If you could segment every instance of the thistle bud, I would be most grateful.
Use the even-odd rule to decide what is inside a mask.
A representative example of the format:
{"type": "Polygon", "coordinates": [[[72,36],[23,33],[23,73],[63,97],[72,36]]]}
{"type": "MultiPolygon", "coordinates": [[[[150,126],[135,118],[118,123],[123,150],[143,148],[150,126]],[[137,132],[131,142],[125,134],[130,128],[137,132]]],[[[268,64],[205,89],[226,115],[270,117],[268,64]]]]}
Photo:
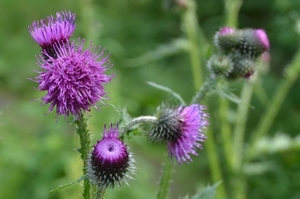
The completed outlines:
{"type": "Polygon", "coordinates": [[[240,78],[244,78],[248,79],[253,74],[255,70],[256,62],[251,59],[247,59],[245,58],[241,59],[237,58],[233,60],[233,69],[229,74],[227,77],[228,77],[228,79],[234,80],[240,78]]]}
{"type": "Polygon", "coordinates": [[[216,75],[217,76],[228,76],[229,74],[233,69],[233,65],[232,61],[230,57],[225,55],[221,55],[217,54],[218,55],[213,55],[207,62],[207,67],[211,72],[211,73],[216,75]]]}
{"type": "Polygon", "coordinates": [[[260,29],[252,30],[254,29],[246,29],[241,31],[243,36],[242,39],[239,43],[238,47],[237,48],[240,53],[244,55],[248,55],[252,58],[257,58],[263,54],[265,52],[269,50],[270,46],[268,38],[264,30],[260,29]]]}
{"type": "Polygon", "coordinates": [[[134,169],[132,155],[128,151],[127,147],[118,137],[118,127],[113,128],[111,124],[111,127],[107,131],[105,127],[104,134],[102,140],[98,141],[94,147],[89,155],[87,163],[88,167],[88,171],[87,175],[91,182],[92,183],[100,187],[105,188],[109,187],[113,188],[117,185],[121,186],[125,182],[127,185],[127,180],[132,179],[129,174],[133,173],[134,169]]]}
{"type": "Polygon", "coordinates": [[[215,34],[214,39],[214,43],[217,49],[221,51],[222,53],[227,54],[228,54],[234,51],[240,42],[241,36],[239,33],[239,31],[233,28],[227,27],[223,27],[215,34]]]}

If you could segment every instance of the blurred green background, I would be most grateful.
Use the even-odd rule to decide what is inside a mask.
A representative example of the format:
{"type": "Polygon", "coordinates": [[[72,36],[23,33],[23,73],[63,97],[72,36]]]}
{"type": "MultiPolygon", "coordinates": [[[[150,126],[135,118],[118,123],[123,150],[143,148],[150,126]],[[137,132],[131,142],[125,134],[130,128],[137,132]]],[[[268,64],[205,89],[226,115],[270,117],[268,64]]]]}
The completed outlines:
{"type": "MultiPolygon", "coordinates": [[[[158,53],[146,54],[163,44],[167,44],[176,38],[181,38],[183,34],[179,15],[176,9],[168,9],[169,1],[145,0],[102,0],[91,2],[87,0],[46,0],[40,1],[0,0],[0,99],[0,173],[0,199],[36,199],[47,198],[50,190],[67,183],[77,180],[81,175],[81,161],[77,149],[80,145],[73,125],[62,117],[55,118],[55,113],[48,113],[48,105],[41,106],[39,98],[45,94],[35,89],[38,84],[28,79],[36,77],[34,70],[39,70],[34,56],[39,53],[39,48],[28,33],[28,26],[34,21],[63,10],[69,10],[77,14],[77,26],[73,38],[86,38],[88,44],[91,39],[94,45],[105,47],[107,53],[111,53],[110,59],[113,66],[107,73],[116,75],[112,82],[105,86],[110,98],[108,106],[102,106],[100,111],[91,110],[90,126],[93,142],[100,139],[104,124],[118,121],[118,114],[109,104],[119,107],[126,107],[132,116],[152,115],[162,100],[171,100],[169,95],[146,84],[145,81],[152,81],[169,87],[179,93],[188,101],[194,93],[189,57],[185,51],[163,56],[158,53]],[[144,55],[142,58],[135,58],[144,55]]],[[[300,0],[245,0],[241,8],[239,19],[239,28],[253,27],[266,29],[271,45],[271,61],[268,74],[264,76],[262,85],[270,99],[283,76],[284,68],[291,60],[299,45],[299,30],[296,25],[300,20],[300,0]]],[[[256,160],[269,162],[263,169],[254,171],[247,179],[248,185],[247,198],[271,199],[300,199],[300,151],[298,145],[288,150],[275,153],[265,153],[256,160]]],[[[130,182],[130,186],[108,191],[107,198],[151,199],[155,197],[163,161],[166,155],[164,146],[151,144],[141,137],[134,137],[128,144],[135,156],[137,169],[134,181],[130,182]]],[[[205,148],[194,159],[193,164],[185,164],[176,168],[171,189],[171,198],[180,198],[212,183],[205,148]]],[[[287,96],[269,133],[271,136],[279,132],[286,133],[291,138],[297,137],[300,129],[299,115],[300,111],[300,83],[298,79],[287,96]]],[[[224,24],[224,5],[222,0],[198,0],[198,20],[207,38],[211,41],[215,32],[224,24]]],[[[256,108],[251,110],[247,122],[246,141],[265,108],[255,94],[250,104],[256,108]]],[[[80,198],[82,188],[79,183],[49,196],[50,199],[80,198]]],[[[243,80],[234,83],[234,92],[238,95],[243,80]]],[[[234,115],[236,105],[232,103],[232,114],[234,115]]],[[[210,101],[217,100],[218,96],[214,95],[210,101]]],[[[221,143],[217,130],[215,136],[221,143]]]]}

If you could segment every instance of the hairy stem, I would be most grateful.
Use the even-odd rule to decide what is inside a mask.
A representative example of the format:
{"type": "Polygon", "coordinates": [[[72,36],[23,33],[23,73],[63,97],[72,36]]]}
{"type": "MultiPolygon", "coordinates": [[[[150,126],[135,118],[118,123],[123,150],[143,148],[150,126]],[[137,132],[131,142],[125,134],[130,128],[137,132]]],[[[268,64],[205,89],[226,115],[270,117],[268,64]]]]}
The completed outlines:
{"type": "MultiPolygon", "coordinates": [[[[84,115],[82,112],[75,121],[76,126],[77,130],[77,134],[79,135],[80,143],[81,148],[77,150],[81,153],[81,158],[83,162],[83,168],[82,170],[84,175],[88,174],[87,173],[87,166],[86,162],[90,149],[90,136],[89,132],[87,128],[87,120],[84,115]]],[[[84,189],[83,194],[84,199],[89,199],[91,198],[90,191],[90,183],[88,179],[86,178],[85,177],[83,185],[84,189]]]]}
{"type": "Polygon", "coordinates": [[[203,100],[207,93],[212,90],[215,86],[216,81],[215,78],[212,78],[210,77],[206,79],[206,80],[202,85],[199,90],[193,98],[191,102],[191,104],[198,103],[200,103],[201,100],[203,100]]]}
{"type": "Polygon", "coordinates": [[[120,139],[123,140],[124,140],[125,136],[128,136],[129,131],[134,125],[141,124],[155,124],[157,122],[157,118],[153,116],[141,116],[133,119],[124,126],[120,131],[120,139]]]}
{"type": "Polygon", "coordinates": [[[162,174],[159,185],[159,188],[156,199],[166,199],[168,195],[169,191],[169,188],[171,180],[173,169],[173,165],[169,157],[167,157],[165,162],[162,174]]]}

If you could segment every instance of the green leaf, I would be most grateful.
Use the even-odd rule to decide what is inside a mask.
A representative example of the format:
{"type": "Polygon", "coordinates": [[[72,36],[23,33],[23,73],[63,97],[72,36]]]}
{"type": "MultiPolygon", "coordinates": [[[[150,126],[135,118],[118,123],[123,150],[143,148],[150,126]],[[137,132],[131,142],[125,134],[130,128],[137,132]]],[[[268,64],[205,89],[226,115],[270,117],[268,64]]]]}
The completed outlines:
{"type": "Polygon", "coordinates": [[[153,61],[159,60],[172,55],[177,54],[183,51],[188,51],[189,49],[189,43],[186,39],[178,38],[176,39],[175,39],[171,42],[167,44],[164,44],[159,46],[154,50],[146,53],[138,57],[133,58],[128,60],[126,60],[126,65],[128,65],[131,67],[136,67],[141,66],[153,61]]]}
{"type": "Polygon", "coordinates": [[[227,85],[222,82],[218,82],[215,89],[217,93],[218,93],[220,97],[225,98],[237,104],[242,104],[246,106],[249,106],[251,108],[255,108],[249,104],[243,104],[240,98],[231,92],[229,90],[227,85]]]}
{"type": "Polygon", "coordinates": [[[192,197],[186,196],[182,199],[213,199],[214,196],[216,192],[216,187],[217,189],[218,185],[222,183],[221,181],[219,182],[218,182],[211,186],[208,186],[203,190],[201,192],[199,191],[193,196],[192,197]]]}
{"type": "Polygon", "coordinates": [[[120,129],[130,121],[132,120],[132,118],[128,112],[126,107],[120,108],[120,107],[118,108],[113,105],[110,105],[114,107],[114,108],[118,113],[120,117],[118,123],[120,129]]]}
{"type": "Polygon", "coordinates": [[[59,187],[54,189],[49,192],[49,195],[60,190],[70,186],[81,181],[85,179],[85,176],[81,176],[78,180],[75,181],[64,185],[60,185],[59,187]]]}
{"type": "Polygon", "coordinates": [[[182,104],[180,105],[184,105],[186,104],[185,102],[180,95],[169,88],[158,84],[153,82],[149,82],[148,80],[147,84],[149,84],[149,85],[159,89],[165,91],[169,93],[174,97],[179,100],[179,102],[182,104]]]}

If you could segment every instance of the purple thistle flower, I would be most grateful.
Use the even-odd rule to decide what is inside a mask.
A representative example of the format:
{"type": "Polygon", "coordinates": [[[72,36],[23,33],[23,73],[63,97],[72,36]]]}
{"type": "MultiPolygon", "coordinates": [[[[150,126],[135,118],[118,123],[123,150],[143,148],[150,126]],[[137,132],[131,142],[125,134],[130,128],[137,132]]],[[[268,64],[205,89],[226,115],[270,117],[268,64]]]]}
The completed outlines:
{"type": "Polygon", "coordinates": [[[269,41],[268,37],[266,33],[263,29],[256,29],[254,32],[254,34],[260,44],[264,51],[268,51],[270,47],[269,41]]]}
{"type": "Polygon", "coordinates": [[[101,187],[105,188],[110,187],[112,188],[118,185],[120,186],[125,183],[127,184],[127,180],[133,179],[129,174],[134,172],[135,167],[133,165],[134,160],[132,158],[132,154],[128,152],[127,146],[120,140],[118,136],[119,133],[117,125],[114,129],[112,124],[108,130],[104,126],[104,132],[102,140],[98,141],[94,147],[89,155],[87,163],[88,168],[87,175],[91,182],[92,183],[101,187]]]}
{"type": "Polygon", "coordinates": [[[156,125],[154,125],[149,135],[151,141],[167,141],[168,151],[171,158],[175,158],[178,163],[187,162],[191,162],[192,160],[189,154],[198,155],[195,148],[200,148],[203,146],[198,142],[204,142],[206,138],[202,130],[204,128],[209,124],[207,120],[208,114],[204,113],[203,110],[205,107],[197,104],[193,104],[185,107],[181,106],[175,109],[167,108],[163,106],[159,109],[158,114],[158,120],[156,125]]]}
{"type": "Polygon", "coordinates": [[[34,40],[41,46],[42,50],[44,50],[50,55],[52,55],[52,57],[55,57],[54,50],[54,45],[61,45],[69,41],[69,39],[76,27],[75,22],[76,15],[72,13],[69,11],[62,11],[56,13],[56,17],[52,16],[48,16],[46,19],[42,19],[38,21],[34,21],[28,28],[31,35],[34,40]]]}
{"type": "Polygon", "coordinates": [[[77,117],[83,110],[88,111],[90,106],[96,106],[97,102],[101,101],[105,97],[106,93],[104,89],[103,84],[110,82],[114,75],[109,76],[103,73],[108,69],[103,65],[107,62],[109,63],[108,57],[102,58],[104,51],[99,52],[100,48],[96,49],[90,44],[89,48],[85,50],[83,49],[84,41],[79,40],[77,48],[74,43],[68,43],[68,45],[56,46],[55,51],[58,57],[56,58],[51,57],[45,50],[43,56],[42,54],[38,60],[38,64],[42,69],[38,76],[33,80],[39,83],[39,90],[47,92],[46,96],[40,98],[46,103],[44,104],[50,103],[49,112],[51,112],[55,106],[57,115],[67,115],[72,114],[77,117]]]}

